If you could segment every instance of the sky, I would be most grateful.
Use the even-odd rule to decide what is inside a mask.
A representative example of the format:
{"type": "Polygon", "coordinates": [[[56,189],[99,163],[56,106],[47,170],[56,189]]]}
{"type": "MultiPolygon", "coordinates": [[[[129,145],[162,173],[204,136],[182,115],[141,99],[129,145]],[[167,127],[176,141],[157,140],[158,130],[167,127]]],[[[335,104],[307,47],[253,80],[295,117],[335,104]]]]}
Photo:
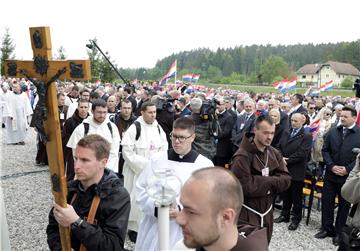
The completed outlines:
{"type": "Polygon", "coordinates": [[[66,0],[58,1],[32,0],[2,1],[0,16],[0,38],[4,35],[7,26],[15,46],[15,55],[17,59],[31,59],[32,55],[29,32],[29,27],[50,26],[53,54],[55,55],[60,46],[64,46],[67,59],[83,59],[87,57],[86,48],[89,39],[97,38],[98,44],[103,51],[108,51],[112,61],[119,67],[128,68],[142,67],[153,68],[158,60],[177,52],[201,48],[209,48],[213,50],[243,45],[262,44],[282,45],[312,43],[333,43],[360,39],[360,0],[329,1],[319,0],[241,0],[234,1],[226,0],[219,1],[207,0],[183,0],[179,1],[163,0],[96,0],[66,0]]]}

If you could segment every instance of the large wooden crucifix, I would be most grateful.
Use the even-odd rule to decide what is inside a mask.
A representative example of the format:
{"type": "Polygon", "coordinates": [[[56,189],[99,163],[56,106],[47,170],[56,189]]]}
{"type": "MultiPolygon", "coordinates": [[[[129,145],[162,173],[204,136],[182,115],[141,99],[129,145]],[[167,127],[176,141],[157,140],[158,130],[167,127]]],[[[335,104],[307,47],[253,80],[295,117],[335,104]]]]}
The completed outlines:
{"type": "MultiPolygon", "coordinates": [[[[56,203],[63,207],[67,207],[67,186],[64,168],[62,144],[56,87],[53,83],[56,79],[63,80],[89,80],[91,77],[89,60],[52,60],[52,47],[49,27],[32,27],[30,30],[31,43],[33,51],[33,60],[26,61],[14,60],[6,60],[5,65],[5,75],[11,77],[25,77],[31,80],[36,85],[39,98],[39,102],[34,112],[33,119],[31,124],[47,139],[46,147],[49,165],[52,188],[52,192],[56,203]]],[[[64,251],[71,251],[70,229],[59,226],[62,249],[64,251]]]]}

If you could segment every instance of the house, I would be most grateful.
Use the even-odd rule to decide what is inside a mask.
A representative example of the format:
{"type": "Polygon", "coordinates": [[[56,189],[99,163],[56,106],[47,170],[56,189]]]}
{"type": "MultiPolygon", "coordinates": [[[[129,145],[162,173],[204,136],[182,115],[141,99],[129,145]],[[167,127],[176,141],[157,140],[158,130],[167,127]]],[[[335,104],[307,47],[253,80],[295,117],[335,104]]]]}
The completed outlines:
{"type": "Polygon", "coordinates": [[[328,82],[332,80],[335,87],[340,87],[343,80],[348,77],[352,79],[353,81],[360,76],[360,71],[356,67],[351,64],[332,61],[329,61],[323,64],[307,64],[300,68],[297,72],[297,80],[299,84],[304,87],[307,86],[313,86],[320,87],[321,84],[328,82]]]}

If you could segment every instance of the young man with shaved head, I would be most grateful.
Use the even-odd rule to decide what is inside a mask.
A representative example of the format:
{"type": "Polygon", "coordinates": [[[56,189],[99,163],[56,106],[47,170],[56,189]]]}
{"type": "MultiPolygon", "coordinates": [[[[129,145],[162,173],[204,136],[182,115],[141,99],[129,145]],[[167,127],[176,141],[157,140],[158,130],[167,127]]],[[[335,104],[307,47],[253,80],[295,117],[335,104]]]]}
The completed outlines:
{"type": "MultiPolygon", "coordinates": [[[[231,172],[219,167],[213,168],[204,168],[194,172],[184,185],[181,192],[180,201],[184,208],[178,214],[176,218],[177,223],[181,226],[183,234],[183,242],[187,248],[194,248],[200,251],[214,251],[229,250],[233,251],[244,250],[267,250],[267,242],[264,246],[260,246],[253,242],[247,242],[245,233],[240,233],[237,226],[238,219],[243,202],[243,192],[239,181],[231,172]]],[[[180,245],[176,247],[180,250],[180,245]]]]}

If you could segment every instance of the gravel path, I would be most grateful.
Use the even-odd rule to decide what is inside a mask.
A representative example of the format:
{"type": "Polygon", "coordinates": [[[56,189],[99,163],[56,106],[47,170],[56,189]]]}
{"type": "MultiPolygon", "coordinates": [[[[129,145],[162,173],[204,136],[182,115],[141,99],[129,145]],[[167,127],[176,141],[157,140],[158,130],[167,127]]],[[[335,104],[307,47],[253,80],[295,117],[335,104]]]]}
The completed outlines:
{"type": "MultiPolygon", "coordinates": [[[[46,239],[46,234],[47,216],[52,204],[52,197],[50,191],[49,173],[46,167],[41,167],[35,166],[36,142],[35,132],[30,128],[24,146],[18,145],[14,146],[1,143],[1,176],[0,183],[3,190],[10,238],[12,250],[48,250],[46,239]]],[[[330,237],[323,240],[317,240],[313,236],[317,231],[320,226],[320,213],[314,208],[312,212],[310,223],[307,227],[303,221],[297,230],[292,232],[287,230],[288,224],[283,223],[279,224],[275,224],[270,250],[276,251],[283,250],[337,250],[332,244],[330,237]]],[[[127,240],[126,247],[133,250],[134,244],[127,240]]],[[[5,130],[0,128],[0,137],[2,143],[5,130]]],[[[275,211],[275,216],[279,215],[279,211],[275,211]]]]}

